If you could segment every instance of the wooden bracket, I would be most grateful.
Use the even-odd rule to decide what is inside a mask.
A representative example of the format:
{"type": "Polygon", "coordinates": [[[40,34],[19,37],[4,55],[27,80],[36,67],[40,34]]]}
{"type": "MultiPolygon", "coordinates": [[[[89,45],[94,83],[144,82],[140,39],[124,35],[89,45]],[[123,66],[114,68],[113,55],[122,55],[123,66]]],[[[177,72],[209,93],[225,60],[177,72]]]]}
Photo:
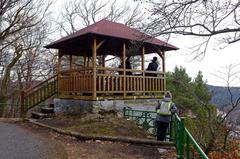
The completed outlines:
{"type": "Polygon", "coordinates": [[[100,46],[101,48],[102,44],[107,40],[102,40],[101,42],[97,44],[96,49],[99,49],[100,46]]]}
{"type": "Polygon", "coordinates": [[[164,57],[161,50],[157,48],[154,46],[153,49],[157,52],[159,56],[163,59],[164,57]]]}

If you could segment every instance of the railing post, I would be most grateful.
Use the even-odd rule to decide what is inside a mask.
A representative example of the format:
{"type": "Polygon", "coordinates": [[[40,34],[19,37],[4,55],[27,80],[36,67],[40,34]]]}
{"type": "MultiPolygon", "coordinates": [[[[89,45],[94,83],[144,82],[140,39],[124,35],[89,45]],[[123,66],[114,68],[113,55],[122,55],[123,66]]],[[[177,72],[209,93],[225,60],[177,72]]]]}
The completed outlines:
{"type": "Polygon", "coordinates": [[[184,159],[184,143],[185,131],[184,118],[181,118],[181,121],[179,123],[179,135],[178,133],[179,146],[178,144],[179,148],[178,146],[179,150],[178,159],[184,159]]]}
{"type": "Polygon", "coordinates": [[[126,107],[124,107],[123,110],[123,115],[125,119],[126,116],[126,107]]]}
{"type": "Polygon", "coordinates": [[[174,140],[173,135],[173,133],[174,129],[173,131],[174,126],[173,128],[174,120],[173,122],[174,118],[174,114],[171,115],[170,128],[169,132],[170,134],[170,141],[173,141],[174,140]]]}
{"type": "Polygon", "coordinates": [[[142,124],[144,129],[147,130],[148,130],[148,126],[149,128],[147,121],[147,117],[148,113],[147,112],[143,112],[144,114],[144,120],[142,124]]]}
{"type": "Polygon", "coordinates": [[[25,111],[24,106],[24,91],[21,91],[20,100],[20,116],[23,117],[24,115],[24,109],[25,111]]]}
{"type": "Polygon", "coordinates": [[[190,138],[187,134],[186,136],[186,158],[189,159],[190,159],[190,138]]]}

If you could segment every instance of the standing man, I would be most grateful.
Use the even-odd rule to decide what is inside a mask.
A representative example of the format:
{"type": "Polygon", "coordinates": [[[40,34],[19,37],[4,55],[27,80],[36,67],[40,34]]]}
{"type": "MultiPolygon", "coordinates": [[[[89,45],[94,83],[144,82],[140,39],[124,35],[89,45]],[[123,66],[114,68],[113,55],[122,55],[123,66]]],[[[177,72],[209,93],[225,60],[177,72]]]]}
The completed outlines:
{"type": "MultiPolygon", "coordinates": [[[[153,57],[151,64],[150,62],[146,70],[149,71],[157,71],[158,68],[157,57],[153,57]]],[[[146,76],[157,76],[157,74],[153,73],[146,73],[146,76]]]]}
{"type": "Polygon", "coordinates": [[[172,96],[170,92],[168,91],[167,91],[164,96],[164,99],[161,101],[159,103],[156,108],[157,115],[155,121],[155,122],[157,129],[157,140],[164,141],[166,137],[166,133],[169,126],[169,125],[171,118],[172,113],[176,113],[177,109],[175,105],[172,101],[172,96]]]}

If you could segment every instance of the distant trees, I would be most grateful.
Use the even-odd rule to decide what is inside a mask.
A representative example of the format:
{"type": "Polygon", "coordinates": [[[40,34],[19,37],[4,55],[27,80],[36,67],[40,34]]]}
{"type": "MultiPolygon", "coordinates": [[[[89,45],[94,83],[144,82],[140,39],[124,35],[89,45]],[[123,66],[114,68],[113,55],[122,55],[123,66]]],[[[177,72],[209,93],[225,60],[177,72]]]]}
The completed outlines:
{"type": "MultiPolygon", "coordinates": [[[[25,73],[28,66],[28,70],[32,69],[33,70],[32,66],[28,65],[30,59],[26,58],[32,55],[31,61],[36,60],[39,56],[37,58],[32,56],[33,54],[38,54],[35,52],[40,52],[42,46],[47,34],[48,30],[48,24],[46,19],[49,7],[51,4],[51,2],[43,0],[1,0],[0,5],[0,103],[7,103],[8,99],[11,95],[15,93],[15,89],[16,91],[19,86],[18,84],[13,90],[9,91],[10,83],[17,83],[16,81],[23,83],[26,78],[31,78],[33,72],[26,74],[25,73]]],[[[4,106],[0,105],[0,115],[3,115],[4,106]]],[[[24,86],[20,86],[21,88],[24,86]]]]}

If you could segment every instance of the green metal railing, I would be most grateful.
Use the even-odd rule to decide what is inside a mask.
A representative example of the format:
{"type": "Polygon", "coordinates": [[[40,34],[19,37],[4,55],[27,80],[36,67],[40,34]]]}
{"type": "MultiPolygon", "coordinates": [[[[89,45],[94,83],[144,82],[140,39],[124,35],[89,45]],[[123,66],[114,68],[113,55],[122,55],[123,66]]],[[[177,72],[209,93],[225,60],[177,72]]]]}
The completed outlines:
{"type": "Polygon", "coordinates": [[[154,124],[154,120],[156,116],[156,112],[154,111],[139,110],[135,110],[129,107],[124,107],[123,109],[124,117],[131,120],[135,121],[138,126],[140,126],[148,132],[154,135],[155,135],[156,131],[154,124]]]}
{"type": "MultiPolygon", "coordinates": [[[[176,146],[177,151],[178,159],[185,159],[183,158],[190,159],[200,159],[198,158],[208,159],[208,157],[197,143],[191,134],[185,126],[184,123],[184,118],[180,118],[177,114],[173,114],[175,115],[172,115],[172,118],[169,129],[169,140],[174,141],[176,146]]],[[[156,132],[154,131],[149,131],[150,129],[155,130],[154,124],[154,120],[156,116],[156,111],[136,110],[129,107],[124,107],[123,110],[123,114],[125,118],[130,119],[136,121],[137,125],[141,126],[147,131],[154,134],[156,132]]]]}
{"type": "Polygon", "coordinates": [[[172,115],[172,122],[171,126],[172,128],[171,135],[173,138],[176,144],[177,151],[178,157],[180,159],[185,159],[183,158],[190,159],[197,159],[199,158],[208,159],[207,155],[205,153],[202,149],[198,144],[186,127],[185,128],[184,122],[184,118],[180,118],[177,114],[173,114],[175,115],[172,115]]]}

